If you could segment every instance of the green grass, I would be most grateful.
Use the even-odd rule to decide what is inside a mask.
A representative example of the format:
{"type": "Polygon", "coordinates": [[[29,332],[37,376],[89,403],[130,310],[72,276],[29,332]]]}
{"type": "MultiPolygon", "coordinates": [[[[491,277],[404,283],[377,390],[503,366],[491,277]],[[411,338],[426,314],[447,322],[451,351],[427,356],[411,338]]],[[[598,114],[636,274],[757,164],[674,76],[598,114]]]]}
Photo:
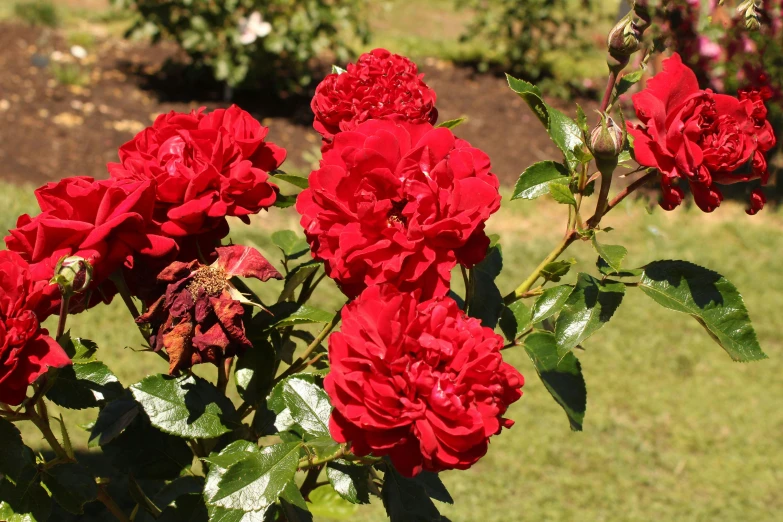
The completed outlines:
{"type": "MultiPolygon", "coordinates": [[[[677,258],[696,262],[721,272],[741,289],[769,360],[748,364],[733,363],[692,318],[661,309],[640,292],[630,289],[623,304],[609,324],[586,343],[586,351],[579,353],[588,387],[588,408],[583,433],[571,433],[564,413],[549,397],[520,348],[504,352],[527,378],[524,397],[508,412],[517,425],[492,439],[489,454],[470,471],[442,474],[457,504],[443,507],[443,513],[455,522],[608,520],[641,521],[652,520],[773,521],[783,507],[778,485],[783,477],[783,454],[780,450],[783,414],[779,407],[783,388],[783,346],[779,332],[783,296],[780,285],[783,215],[770,209],[755,217],[747,217],[739,206],[726,202],[715,214],[705,215],[694,209],[647,213],[640,202],[627,202],[605,219],[615,229],[605,239],[629,247],[628,267],[656,259],[677,258]]],[[[500,288],[509,292],[538,262],[560,237],[564,207],[548,202],[507,202],[489,223],[488,232],[500,234],[505,258],[500,288]]],[[[73,317],[68,324],[75,334],[98,341],[101,357],[127,386],[150,372],[164,372],[166,363],[151,353],[136,353],[125,346],[139,346],[141,341],[120,301],[73,317]]],[[[248,226],[236,224],[231,235],[236,242],[255,245],[277,265],[279,257],[268,239],[275,229],[298,229],[295,211],[274,209],[248,226]]],[[[1,225],[12,226],[18,213],[35,208],[29,189],[3,185],[0,193],[1,225]]],[[[580,270],[590,270],[596,257],[588,244],[577,244],[566,254],[578,257],[580,270]]],[[[378,499],[371,506],[360,509],[352,521],[372,522],[386,520],[378,499]]],[[[340,304],[340,295],[331,283],[320,290],[315,304],[332,309],[340,304]]],[[[92,420],[97,411],[65,412],[70,424],[92,420]]],[[[87,434],[76,428],[72,434],[77,446],[84,448],[87,434]]],[[[41,448],[40,436],[25,428],[28,443],[41,448]]],[[[273,296],[277,282],[260,287],[263,295],[273,296]]],[[[205,365],[199,373],[212,378],[214,369],[205,365]]]]}

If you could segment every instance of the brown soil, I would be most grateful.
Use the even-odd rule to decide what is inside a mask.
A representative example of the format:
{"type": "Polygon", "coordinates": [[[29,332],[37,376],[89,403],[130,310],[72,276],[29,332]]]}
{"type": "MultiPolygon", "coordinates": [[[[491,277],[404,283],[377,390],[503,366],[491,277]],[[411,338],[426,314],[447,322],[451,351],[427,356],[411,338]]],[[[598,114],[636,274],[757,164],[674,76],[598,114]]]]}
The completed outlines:
{"type": "MultiPolygon", "coordinates": [[[[73,175],[106,176],[106,163],[117,160],[117,148],[154,119],[157,114],[171,110],[184,111],[203,105],[212,108],[226,105],[221,87],[203,79],[187,76],[182,68],[166,66],[167,61],[181,58],[171,46],[152,46],[111,38],[100,40],[79,67],[87,80],[81,85],[64,85],[56,80],[51,68],[59,66],[51,59],[53,51],[59,51],[66,60],[74,61],[65,42],[57,33],[4,22],[0,27],[0,129],[0,179],[37,184],[73,175]]],[[[439,93],[438,104],[442,121],[467,115],[469,121],[458,128],[456,133],[491,155],[495,171],[505,184],[512,184],[524,168],[535,161],[557,157],[557,151],[530,110],[508,88],[503,78],[481,74],[440,61],[428,60],[421,66],[427,80],[439,93]]],[[[311,128],[311,115],[306,98],[281,100],[270,96],[244,93],[235,100],[270,128],[270,139],[290,150],[287,169],[308,170],[317,159],[319,137],[311,128]]],[[[588,99],[581,104],[588,111],[597,105],[588,99]]]]}

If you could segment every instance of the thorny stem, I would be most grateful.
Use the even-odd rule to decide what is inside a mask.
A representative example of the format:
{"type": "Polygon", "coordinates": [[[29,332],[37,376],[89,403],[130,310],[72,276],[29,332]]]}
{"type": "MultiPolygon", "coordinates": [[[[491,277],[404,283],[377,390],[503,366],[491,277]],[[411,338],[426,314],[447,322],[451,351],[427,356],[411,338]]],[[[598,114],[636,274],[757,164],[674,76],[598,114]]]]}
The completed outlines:
{"type": "Polygon", "coordinates": [[[308,472],[300,488],[300,492],[305,499],[308,499],[310,494],[315,488],[316,483],[321,470],[320,467],[312,467],[308,472]]]}
{"type": "Polygon", "coordinates": [[[595,212],[593,216],[587,221],[588,228],[593,229],[599,224],[600,220],[607,211],[607,202],[611,185],[613,174],[616,167],[616,159],[613,165],[604,165],[599,169],[601,172],[601,179],[600,190],[595,212]]]}
{"type": "Polygon", "coordinates": [[[347,444],[342,444],[339,451],[334,454],[328,457],[320,458],[304,458],[299,461],[298,470],[314,468],[322,465],[328,462],[342,458],[345,454],[347,450],[347,444]]]}
{"type": "MultiPolygon", "coordinates": [[[[654,170],[649,172],[629,185],[615,196],[606,206],[603,216],[606,214],[633,192],[658,176],[658,170],[654,170]]],[[[597,218],[595,215],[590,218],[590,222],[597,218]]],[[[599,217],[598,221],[600,221],[599,217]]]]}
{"type": "Polygon", "coordinates": [[[111,278],[111,280],[115,285],[122,299],[135,321],[140,315],[132,298],[128,287],[123,275],[117,271],[111,278]]]}
{"type": "Polygon", "coordinates": [[[319,334],[315,338],[300,356],[294,361],[292,363],[289,368],[273,381],[273,385],[279,382],[283,379],[299,371],[305,367],[304,363],[309,357],[315,349],[319,346],[341,319],[341,310],[338,310],[337,312],[330,322],[326,324],[319,334]]]}
{"type": "Polygon", "coordinates": [[[611,100],[618,74],[615,70],[610,70],[610,74],[608,79],[607,84],[601,104],[600,112],[605,112],[611,100]]]}
{"type": "Polygon", "coordinates": [[[97,499],[104,504],[104,505],[119,521],[124,522],[131,522],[129,517],[125,515],[121,509],[116,503],[111,496],[107,493],[102,485],[99,485],[98,490],[97,499]]]}

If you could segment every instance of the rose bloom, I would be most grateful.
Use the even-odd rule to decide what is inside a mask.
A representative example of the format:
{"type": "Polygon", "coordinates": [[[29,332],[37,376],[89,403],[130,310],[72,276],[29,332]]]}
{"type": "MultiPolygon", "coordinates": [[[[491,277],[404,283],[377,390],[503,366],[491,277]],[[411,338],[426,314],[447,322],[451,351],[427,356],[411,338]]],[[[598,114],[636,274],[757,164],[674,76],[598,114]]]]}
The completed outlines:
{"type": "Polygon", "coordinates": [[[629,133],[634,137],[634,149],[636,160],[644,166],[657,168],[661,172],[663,195],[661,206],[670,211],[681,203],[684,191],[675,185],[675,180],[681,179],[688,182],[697,205],[705,212],[710,212],[719,206],[723,197],[716,184],[727,184],[765,177],[765,168],[748,166],[756,154],[764,149],[763,141],[770,141],[761,118],[755,118],[759,111],[751,99],[740,99],[699,89],[695,74],[683,64],[679,56],[675,54],[664,62],[664,70],[649,81],[646,88],[633,96],[634,107],[641,124],[628,124],[629,133]]]}
{"type": "MultiPolygon", "coordinates": [[[[114,294],[114,287],[106,281],[117,269],[133,267],[134,261],[165,259],[175,255],[177,248],[173,240],[148,231],[148,224],[152,216],[155,196],[151,181],[115,180],[96,181],[88,177],[71,177],[36,189],[35,194],[42,212],[33,218],[25,214],[18,218],[17,228],[10,230],[5,239],[8,249],[19,253],[30,265],[30,275],[34,280],[50,282],[58,261],[67,256],[80,256],[93,266],[92,295],[86,297],[90,305],[104,300],[108,301],[114,294]]],[[[57,311],[60,295],[57,285],[47,285],[38,311],[41,319],[57,311]]],[[[71,311],[77,311],[86,304],[71,301],[71,311]]]]}
{"type": "Polygon", "coordinates": [[[212,234],[214,243],[228,232],[225,216],[236,216],[248,223],[248,216],[272,205],[276,201],[277,187],[269,181],[268,173],[278,168],[286,158],[285,150],[264,140],[269,131],[249,114],[235,105],[227,109],[218,109],[206,114],[203,108],[187,113],[170,112],[159,116],[151,127],[146,128],[119,149],[120,163],[109,164],[110,176],[115,179],[154,180],[156,194],[154,222],[162,234],[184,241],[184,237],[207,233],[212,234]]]}
{"type": "Polygon", "coordinates": [[[423,470],[435,472],[451,469],[467,469],[487,453],[490,437],[511,426],[513,421],[503,418],[508,406],[520,398],[524,379],[512,366],[504,362],[501,355],[503,339],[476,319],[467,317],[452,298],[440,297],[422,302],[413,294],[399,292],[388,285],[370,287],[343,309],[341,331],[331,334],[329,341],[330,372],[325,379],[324,385],[334,407],[330,421],[330,433],[337,442],[350,442],[352,452],[358,455],[389,456],[396,469],[410,478],[423,470]]]}
{"type": "Polygon", "coordinates": [[[158,275],[157,281],[166,286],[165,293],[151,305],[148,311],[137,319],[137,323],[150,325],[152,332],[150,343],[155,351],[165,350],[169,358],[171,374],[175,374],[196,364],[207,363],[219,364],[224,358],[240,354],[252,346],[246,336],[243,321],[242,295],[228,282],[233,276],[252,277],[265,281],[271,278],[282,279],[282,275],[255,249],[235,245],[217,248],[217,261],[211,265],[202,265],[197,260],[187,263],[175,261],[158,275]]]}
{"type": "Polygon", "coordinates": [[[64,367],[72,362],[57,342],[49,336],[47,330],[41,328],[35,310],[43,296],[43,290],[49,283],[35,279],[31,274],[27,263],[18,254],[8,251],[0,251],[0,402],[12,405],[18,405],[25,399],[28,386],[32,383],[50,367],[64,367]]]}
{"type": "Polygon", "coordinates": [[[330,74],[318,85],[310,106],[315,116],[313,126],[322,136],[327,144],[332,142],[335,134],[353,129],[359,124],[369,119],[377,119],[390,115],[397,115],[408,121],[418,123],[426,122],[435,123],[437,116],[435,92],[425,84],[415,64],[405,57],[391,53],[384,49],[376,49],[360,56],[355,64],[348,64],[346,72],[330,74]]]}
{"type": "Polygon", "coordinates": [[[451,270],[459,263],[471,267],[485,258],[489,240],[484,231],[486,219],[500,207],[499,181],[490,171],[490,161],[486,154],[454,136],[447,128],[435,128],[430,124],[413,124],[405,121],[371,120],[335,137],[334,146],[324,154],[320,168],[310,175],[309,188],[298,195],[296,206],[314,257],[325,262],[326,271],[349,297],[357,296],[367,285],[390,282],[403,291],[421,290],[424,298],[448,293],[451,270]]]}

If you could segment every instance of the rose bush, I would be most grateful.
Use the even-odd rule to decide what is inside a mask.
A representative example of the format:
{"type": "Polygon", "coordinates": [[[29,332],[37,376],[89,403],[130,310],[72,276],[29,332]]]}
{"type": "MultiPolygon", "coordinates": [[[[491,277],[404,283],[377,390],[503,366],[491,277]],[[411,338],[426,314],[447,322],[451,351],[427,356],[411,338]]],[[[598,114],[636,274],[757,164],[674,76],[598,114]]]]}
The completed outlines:
{"type": "Polygon", "coordinates": [[[414,124],[401,120],[372,120],[337,135],[332,148],[325,153],[320,168],[309,176],[310,187],[298,197],[296,207],[315,258],[324,261],[328,275],[337,281],[344,293],[350,297],[356,296],[368,285],[388,282],[407,292],[419,288],[425,296],[443,295],[448,291],[451,271],[458,263],[470,268],[484,258],[489,242],[484,230],[486,221],[500,206],[499,184],[486,154],[457,138],[447,128],[435,128],[427,123],[414,124]]]}
{"type": "MultiPolygon", "coordinates": [[[[510,349],[528,356],[524,374],[539,376],[543,385],[528,393],[550,393],[574,431],[584,428],[588,390],[577,353],[612,319],[629,292],[641,292],[656,304],[693,317],[734,361],[766,359],[738,290],[720,274],[686,261],[668,260],[627,267],[628,250],[605,242],[611,231],[603,217],[646,182],[662,183],[666,209],[679,204],[684,194],[675,183],[688,182],[701,209],[712,210],[721,202],[718,184],[767,178],[766,154],[776,141],[766,117],[765,91],[743,91],[737,98],[702,89],[676,54],[633,100],[639,121],[625,126],[620,97],[642,74],[622,75],[652,19],[642,0],[613,29],[607,45],[608,82],[594,128],[579,108],[575,120],[547,104],[539,87],[509,76],[509,86],[531,109],[563,156],[526,167],[513,190],[512,201],[549,196],[564,208],[565,231],[550,253],[538,263],[503,261],[502,237],[486,233],[502,196],[488,156],[457,136],[459,120],[433,127],[435,94],[425,87],[413,63],[379,49],[323,84],[313,102],[316,121],[329,126],[320,167],[307,178],[278,171],[285,151],[265,141],[267,129],[239,108],[166,114],[124,146],[108,180],[69,178],[36,190],[42,213],[20,217],[0,261],[0,519],[44,521],[53,503],[78,516],[96,499],[118,520],[158,520],[298,522],[313,519],[309,510],[340,519],[377,494],[393,522],[442,522],[436,501],[453,502],[437,472],[469,468],[486,454],[492,437],[511,425],[525,379],[501,352],[510,349]],[[153,352],[166,361],[158,371],[126,387],[101,360],[97,345],[66,330],[69,314],[119,293],[146,342],[138,352],[153,352]],[[279,251],[279,270],[254,248],[222,243],[231,216],[244,220],[273,204],[285,208],[295,197],[281,196],[269,176],[302,189],[295,198],[304,237],[293,231],[273,231],[269,238],[279,251]],[[61,408],[98,411],[90,430],[90,446],[127,478],[129,497],[118,503],[111,496],[121,491],[77,461],[65,421],[55,435],[47,408],[49,400],[61,408]],[[33,422],[56,455],[34,454],[11,423],[33,422]],[[570,281],[576,261],[559,259],[577,241],[595,252],[570,281]],[[320,303],[343,301],[330,310],[316,308],[316,293],[328,275],[346,296],[320,297],[320,303]],[[501,291],[498,282],[517,277],[520,263],[535,267],[513,290],[501,291]],[[54,339],[39,324],[61,303],[54,339]],[[617,166],[627,167],[628,184],[610,197],[617,166]],[[208,380],[194,365],[213,363],[216,377],[208,380]]],[[[752,192],[750,214],[763,207],[765,196],[758,188],[752,192]]]]}
{"type": "Polygon", "coordinates": [[[392,116],[414,123],[436,123],[438,114],[435,105],[437,97],[435,91],[428,87],[415,64],[406,58],[383,49],[376,49],[360,56],[355,64],[348,64],[346,70],[330,74],[318,85],[310,106],[315,116],[313,126],[323,138],[325,147],[330,144],[339,132],[352,130],[364,121],[392,116]]]}
{"type": "Polygon", "coordinates": [[[451,469],[467,469],[486,453],[490,437],[513,425],[513,421],[503,418],[508,406],[520,398],[524,380],[521,374],[502,359],[503,338],[474,318],[468,318],[453,299],[444,296],[421,302],[415,294],[402,293],[389,286],[371,286],[343,310],[341,331],[330,335],[330,371],[323,384],[334,405],[330,423],[331,435],[339,442],[350,442],[356,455],[389,455],[393,464],[403,475],[414,476],[424,470],[435,472],[451,469]]]}

